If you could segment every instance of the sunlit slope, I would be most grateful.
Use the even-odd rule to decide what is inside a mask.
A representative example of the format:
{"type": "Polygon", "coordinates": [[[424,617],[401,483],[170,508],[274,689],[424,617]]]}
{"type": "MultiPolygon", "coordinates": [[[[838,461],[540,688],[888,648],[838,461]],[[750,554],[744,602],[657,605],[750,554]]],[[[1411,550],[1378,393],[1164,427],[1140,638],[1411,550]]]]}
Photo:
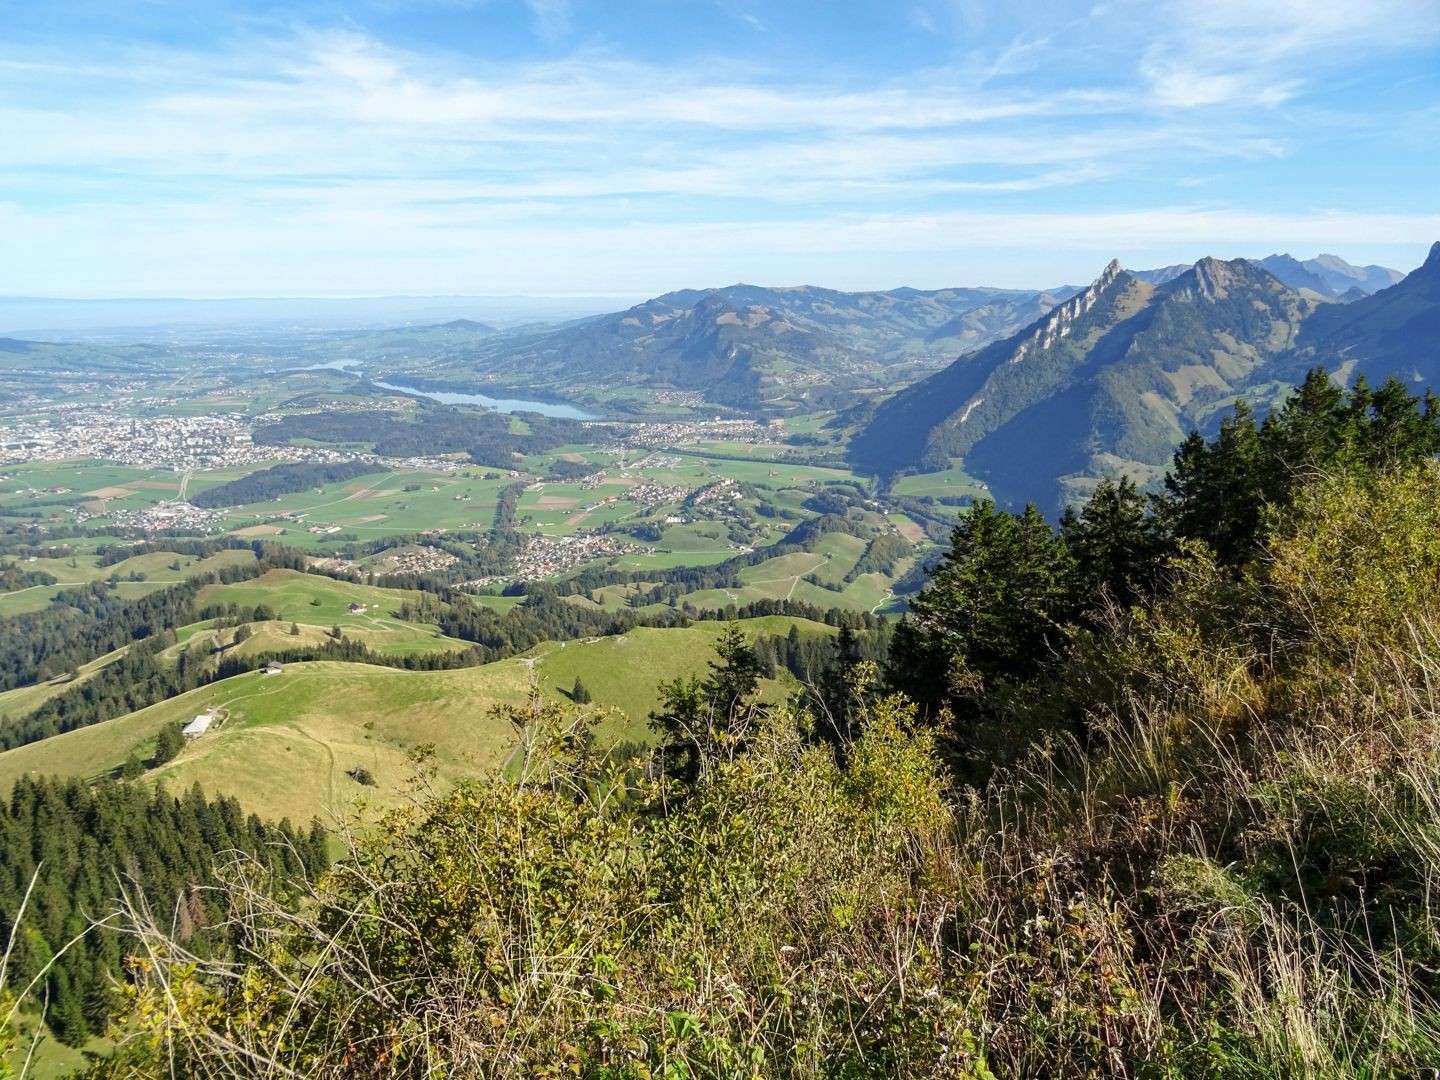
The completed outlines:
{"type": "Polygon", "coordinates": [[[146,775],[176,787],[198,781],[209,791],[236,795],[251,812],[300,820],[347,807],[357,794],[368,793],[389,800],[411,775],[410,753],[421,744],[435,744],[435,764],[443,776],[471,775],[504,761],[514,733],[486,716],[495,703],[523,701],[529,683],[526,668],[514,661],[473,668],[438,672],[411,672],[364,664],[317,662],[288,665],[281,675],[243,674],[196,690],[132,714],[0,754],[0,788],[24,773],[98,776],[117,769],[132,752],[148,758],[160,729],[212,710],[219,717],[212,731],[188,744],[177,759],[146,775]],[[373,788],[360,785],[345,774],[360,764],[377,779],[373,788]]]}
{"type": "MultiPolygon", "coordinates": [[[[596,708],[622,710],[603,719],[600,735],[607,740],[646,740],[658,684],[693,672],[704,673],[724,624],[706,621],[687,628],[638,628],[618,637],[544,644],[530,655],[472,668],[425,672],[329,661],[288,664],[280,675],[244,674],[206,686],[141,711],[0,754],[0,793],[24,773],[94,777],[116,772],[132,754],[147,760],[162,728],[210,711],[218,716],[213,730],[189,743],[175,760],[144,775],[178,788],[198,781],[207,791],[234,795],[252,812],[302,821],[345,811],[362,795],[379,804],[395,803],[414,774],[412,755],[419,748],[433,745],[436,779],[444,784],[502,767],[518,740],[513,724],[492,714],[496,705],[524,702],[533,676],[548,696],[565,699],[578,676],[590,691],[596,708]],[[350,775],[359,765],[374,778],[374,785],[362,785],[350,775]]],[[[832,628],[798,619],[769,616],[741,623],[748,635],[832,632],[832,628]]],[[[767,697],[784,693],[781,684],[766,684],[767,697]]]]}

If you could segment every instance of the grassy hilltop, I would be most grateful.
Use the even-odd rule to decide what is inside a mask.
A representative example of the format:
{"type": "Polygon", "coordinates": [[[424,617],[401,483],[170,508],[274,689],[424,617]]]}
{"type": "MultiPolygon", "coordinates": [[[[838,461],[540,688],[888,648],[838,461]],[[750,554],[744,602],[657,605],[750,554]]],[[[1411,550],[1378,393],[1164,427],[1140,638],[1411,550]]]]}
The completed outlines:
{"type": "MultiPolygon", "coordinates": [[[[422,745],[435,748],[431,764],[442,784],[502,769],[518,738],[512,726],[489,715],[495,704],[521,704],[530,695],[530,670],[549,699],[565,701],[578,676],[590,690],[597,709],[618,711],[603,722],[599,732],[607,740],[651,741],[647,715],[658,703],[658,684],[705,668],[725,624],[705,621],[683,629],[636,628],[623,636],[544,644],[526,656],[470,668],[436,671],[407,671],[364,664],[321,661],[287,665],[281,675],[243,674],[203,687],[137,712],[0,754],[0,792],[24,774],[96,777],[117,772],[129,756],[149,757],[161,728],[182,723],[203,712],[216,712],[220,723],[147,778],[179,790],[198,781],[206,791],[236,796],[249,812],[300,822],[347,812],[356,797],[391,805],[415,773],[410,755],[422,745]],[[358,765],[371,772],[375,785],[361,785],[348,775],[358,765]]],[[[795,625],[807,634],[833,634],[832,628],[798,619],[768,616],[741,623],[750,639],[761,633],[784,635],[795,625]]],[[[279,632],[276,641],[288,642],[288,632],[279,632]]],[[[772,697],[784,691],[773,683],[772,697]]]]}

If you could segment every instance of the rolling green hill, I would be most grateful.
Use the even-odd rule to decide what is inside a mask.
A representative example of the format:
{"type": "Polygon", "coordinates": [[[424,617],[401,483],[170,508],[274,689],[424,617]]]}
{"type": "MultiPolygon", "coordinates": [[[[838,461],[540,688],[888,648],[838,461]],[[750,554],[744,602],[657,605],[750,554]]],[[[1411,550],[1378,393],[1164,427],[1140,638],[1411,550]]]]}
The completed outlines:
{"type": "Polygon", "coordinates": [[[224,550],[201,560],[165,551],[150,552],[104,566],[95,555],[77,555],[72,566],[70,558],[43,558],[22,564],[23,568],[41,570],[57,578],[56,583],[0,594],[0,617],[42,610],[62,591],[92,582],[116,578],[115,589],[126,598],[135,598],[187,579],[229,567],[253,563],[256,555],[249,549],[224,550]],[[123,580],[133,576],[140,580],[123,580]]]}
{"type": "Polygon", "coordinates": [[[883,372],[931,370],[959,349],[972,348],[1003,336],[1048,310],[1069,294],[982,288],[849,293],[814,287],[766,288],[741,284],[717,289],[676,291],[623,311],[554,328],[486,338],[456,358],[426,365],[424,376],[471,381],[477,373],[512,385],[521,371],[528,385],[542,386],[582,401],[634,386],[691,390],[714,402],[747,408],[782,401],[822,407],[841,392],[873,387],[883,372]]]}
{"type": "MultiPolygon", "coordinates": [[[[638,628],[622,636],[542,645],[527,656],[472,668],[423,672],[327,661],[290,664],[278,675],[244,674],[211,684],[140,711],[0,754],[0,793],[24,773],[93,777],[116,771],[132,753],[148,758],[160,729],[212,710],[220,718],[212,731],[188,744],[177,759],[147,775],[178,788],[199,781],[208,792],[237,796],[245,807],[263,816],[301,821],[346,810],[357,796],[392,805],[415,772],[409,755],[423,745],[433,746],[436,778],[444,784],[502,767],[517,741],[512,725],[489,715],[493,705],[522,703],[529,693],[532,668],[541,691],[564,700],[578,676],[589,687],[597,709],[620,709],[600,724],[602,739],[648,740],[648,714],[657,704],[659,683],[705,669],[725,624],[705,621],[683,629],[638,628]],[[372,773],[376,786],[361,785],[347,774],[358,765],[372,773]]],[[[786,634],[793,625],[813,634],[833,634],[833,628],[799,619],[768,617],[743,621],[747,635],[786,634]]],[[[768,683],[764,692],[772,697],[784,692],[780,684],[768,683]]]]}

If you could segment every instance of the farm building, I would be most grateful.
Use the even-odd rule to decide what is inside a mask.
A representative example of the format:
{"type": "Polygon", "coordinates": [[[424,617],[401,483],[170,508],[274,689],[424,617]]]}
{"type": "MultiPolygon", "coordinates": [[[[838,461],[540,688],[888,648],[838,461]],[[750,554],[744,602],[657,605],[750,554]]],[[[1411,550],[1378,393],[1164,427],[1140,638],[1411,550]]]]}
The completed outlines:
{"type": "Polygon", "coordinates": [[[203,713],[195,716],[182,728],[182,735],[187,739],[196,738],[206,733],[216,717],[211,713],[203,713]]]}
{"type": "Polygon", "coordinates": [[[283,667],[281,663],[277,661],[270,661],[263,670],[263,675],[275,675],[279,674],[283,671],[283,667]]]}
{"type": "Polygon", "coordinates": [[[367,610],[366,605],[357,603],[349,603],[347,606],[347,611],[350,615],[363,613],[367,610]]]}

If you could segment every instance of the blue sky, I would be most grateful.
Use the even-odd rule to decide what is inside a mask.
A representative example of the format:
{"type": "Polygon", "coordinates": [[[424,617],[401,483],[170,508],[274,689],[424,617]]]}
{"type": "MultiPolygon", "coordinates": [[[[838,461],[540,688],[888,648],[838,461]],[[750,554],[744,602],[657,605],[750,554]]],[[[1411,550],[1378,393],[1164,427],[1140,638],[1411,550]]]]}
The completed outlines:
{"type": "Polygon", "coordinates": [[[1329,253],[1411,269],[1440,232],[1440,0],[1117,0],[1096,4],[963,0],[606,0],[332,0],[302,4],[0,0],[0,294],[92,297],[437,294],[652,294],[687,285],[815,283],[843,288],[966,285],[1038,286],[1090,280],[1112,256],[1135,268],[1213,256],[1329,253]]]}

